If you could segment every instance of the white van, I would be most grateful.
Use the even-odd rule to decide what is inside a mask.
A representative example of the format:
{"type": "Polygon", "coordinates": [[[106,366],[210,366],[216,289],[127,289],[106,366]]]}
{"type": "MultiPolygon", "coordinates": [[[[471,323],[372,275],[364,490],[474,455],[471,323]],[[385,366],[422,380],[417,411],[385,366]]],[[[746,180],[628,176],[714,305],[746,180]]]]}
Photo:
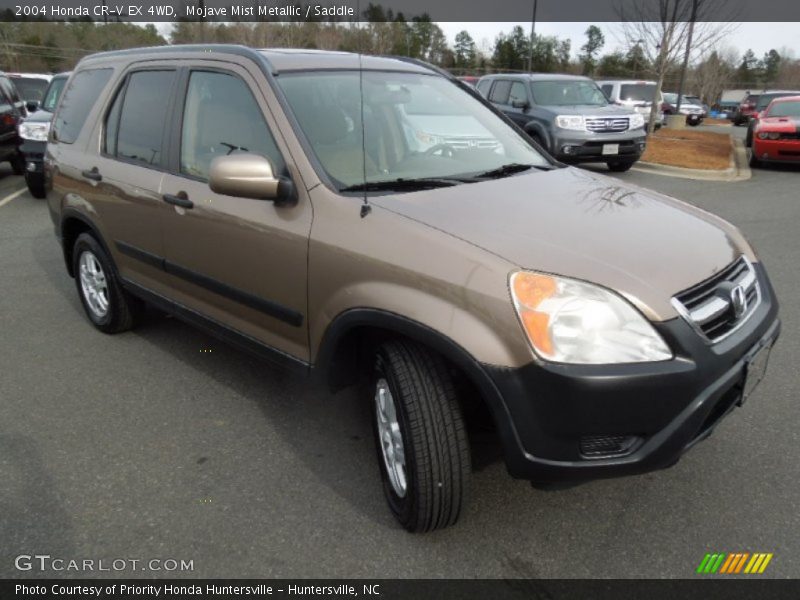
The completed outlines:
{"type": "MultiPolygon", "coordinates": [[[[611,102],[631,108],[644,116],[647,121],[649,119],[652,103],[657,84],[655,81],[633,80],[602,80],[596,82],[611,102]]],[[[659,89],[658,96],[659,108],[656,126],[659,127],[664,122],[664,113],[661,107],[664,99],[659,89]]]]}

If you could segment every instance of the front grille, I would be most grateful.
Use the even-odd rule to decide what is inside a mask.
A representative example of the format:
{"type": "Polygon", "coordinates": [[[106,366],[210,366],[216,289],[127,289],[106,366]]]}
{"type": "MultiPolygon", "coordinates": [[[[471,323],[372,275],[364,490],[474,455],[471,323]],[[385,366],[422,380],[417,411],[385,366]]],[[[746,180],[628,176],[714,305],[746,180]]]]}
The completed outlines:
{"type": "Polygon", "coordinates": [[[580,437],[580,452],[584,457],[591,458],[617,457],[629,454],[640,445],[641,438],[637,436],[625,435],[588,435],[580,437]]]}
{"type": "Polygon", "coordinates": [[[453,148],[460,149],[497,149],[500,145],[499,141],[493,138],[462,136],[449,136],[444,138],[444,143],[453,148]]]}
{"type": "Polygon", "coordinates": [[[629,120],[627,117],[623,118],[607,117],[589,117],[585,118],[586,130],[597,133],[614,132],[619,132],[626,131],[629,126],[629,120]]]}
{"type": "Polygon", "coordinates": [[[712,342],[720,341],[734,331],[752,315],[760,301],[760,289],[755,269],[748,259],[743,256],[738,259],[710,278],[676,295],[673,299],[673,304],[677,310],[701,336],[712,342]]]}
{"type": "Polygon", "coordinates": [[[798,132],[785,132],[781,133],[779,139],[784,140],[800,140],[800,131],[796,131],[798,132]]]}

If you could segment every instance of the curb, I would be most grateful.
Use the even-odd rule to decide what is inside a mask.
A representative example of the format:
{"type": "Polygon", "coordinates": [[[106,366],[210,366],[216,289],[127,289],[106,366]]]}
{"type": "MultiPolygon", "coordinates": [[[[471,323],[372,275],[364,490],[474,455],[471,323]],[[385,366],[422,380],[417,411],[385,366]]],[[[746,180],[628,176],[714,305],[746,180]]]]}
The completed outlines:
{"type": "Polygon", "coordinates": [[[702,181],[712,181],[733,182],[742,181],[750,179],[752,174],[749,167],[745,148],[743,142],[730,136],[732,146],[731,150],[730,165],[727,169],[719,170],[711,170],[693,169],[663,165],[653,163],[639,162],[631,169],[639,172],[702,181]]]}

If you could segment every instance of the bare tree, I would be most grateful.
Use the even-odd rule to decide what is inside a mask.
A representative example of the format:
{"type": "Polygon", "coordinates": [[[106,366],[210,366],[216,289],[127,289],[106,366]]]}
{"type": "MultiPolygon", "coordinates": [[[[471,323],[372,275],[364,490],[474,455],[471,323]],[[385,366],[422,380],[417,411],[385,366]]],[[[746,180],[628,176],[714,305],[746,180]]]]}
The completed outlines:
{"type": "Polygon", "coordinates": [[[661,88],[667,71],[687,49],[687,42],[691,33],[692,38],[690,50],[695,53],[702,52],[735,29],[735,12],[727,6],[725,0],[653,0],[645,3],[640,0],[620,0],[617,6],[625,41],[630,47],[639,44],[654,70],[657,82],[647,131],[653,132],[659,109],[661,88]],[[707,21],[713,14],[714,22],[707,21]]]}

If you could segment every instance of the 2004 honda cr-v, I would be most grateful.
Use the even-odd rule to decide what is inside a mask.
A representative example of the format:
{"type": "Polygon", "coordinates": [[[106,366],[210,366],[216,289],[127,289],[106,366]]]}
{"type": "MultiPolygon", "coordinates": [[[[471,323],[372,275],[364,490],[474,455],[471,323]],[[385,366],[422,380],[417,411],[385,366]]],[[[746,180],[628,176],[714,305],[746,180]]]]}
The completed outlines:
{"type": "Polygon", "coordinates": [[[383,486],[392,512],[409,531],[426,531],[455,523],[465,503],[471,466],[467,424],[490,420],[502,441],[508,471],[515,477],[558,483],[639,473],[670,466],[748,394],[764,373],[768,353],[779,332],[778,306],[764,267],[740,231],[723,220],[673,199],[557,163],[479,95],[433,67],[409,60],[331,52],[256,50],[235,46],[181,46],[97,54],[82,60],[71,77],[55,115],[45,163],[50,214],[87,316],[101,332],[116,333],[131,327],[147,301],[226,339],[301,372],[321,374],[333,390],[362,381],[368,388],[383,486]],[[449,130],[469,133],[437,141],[415,127],[426,119],[433,114],[449,130]]]}

